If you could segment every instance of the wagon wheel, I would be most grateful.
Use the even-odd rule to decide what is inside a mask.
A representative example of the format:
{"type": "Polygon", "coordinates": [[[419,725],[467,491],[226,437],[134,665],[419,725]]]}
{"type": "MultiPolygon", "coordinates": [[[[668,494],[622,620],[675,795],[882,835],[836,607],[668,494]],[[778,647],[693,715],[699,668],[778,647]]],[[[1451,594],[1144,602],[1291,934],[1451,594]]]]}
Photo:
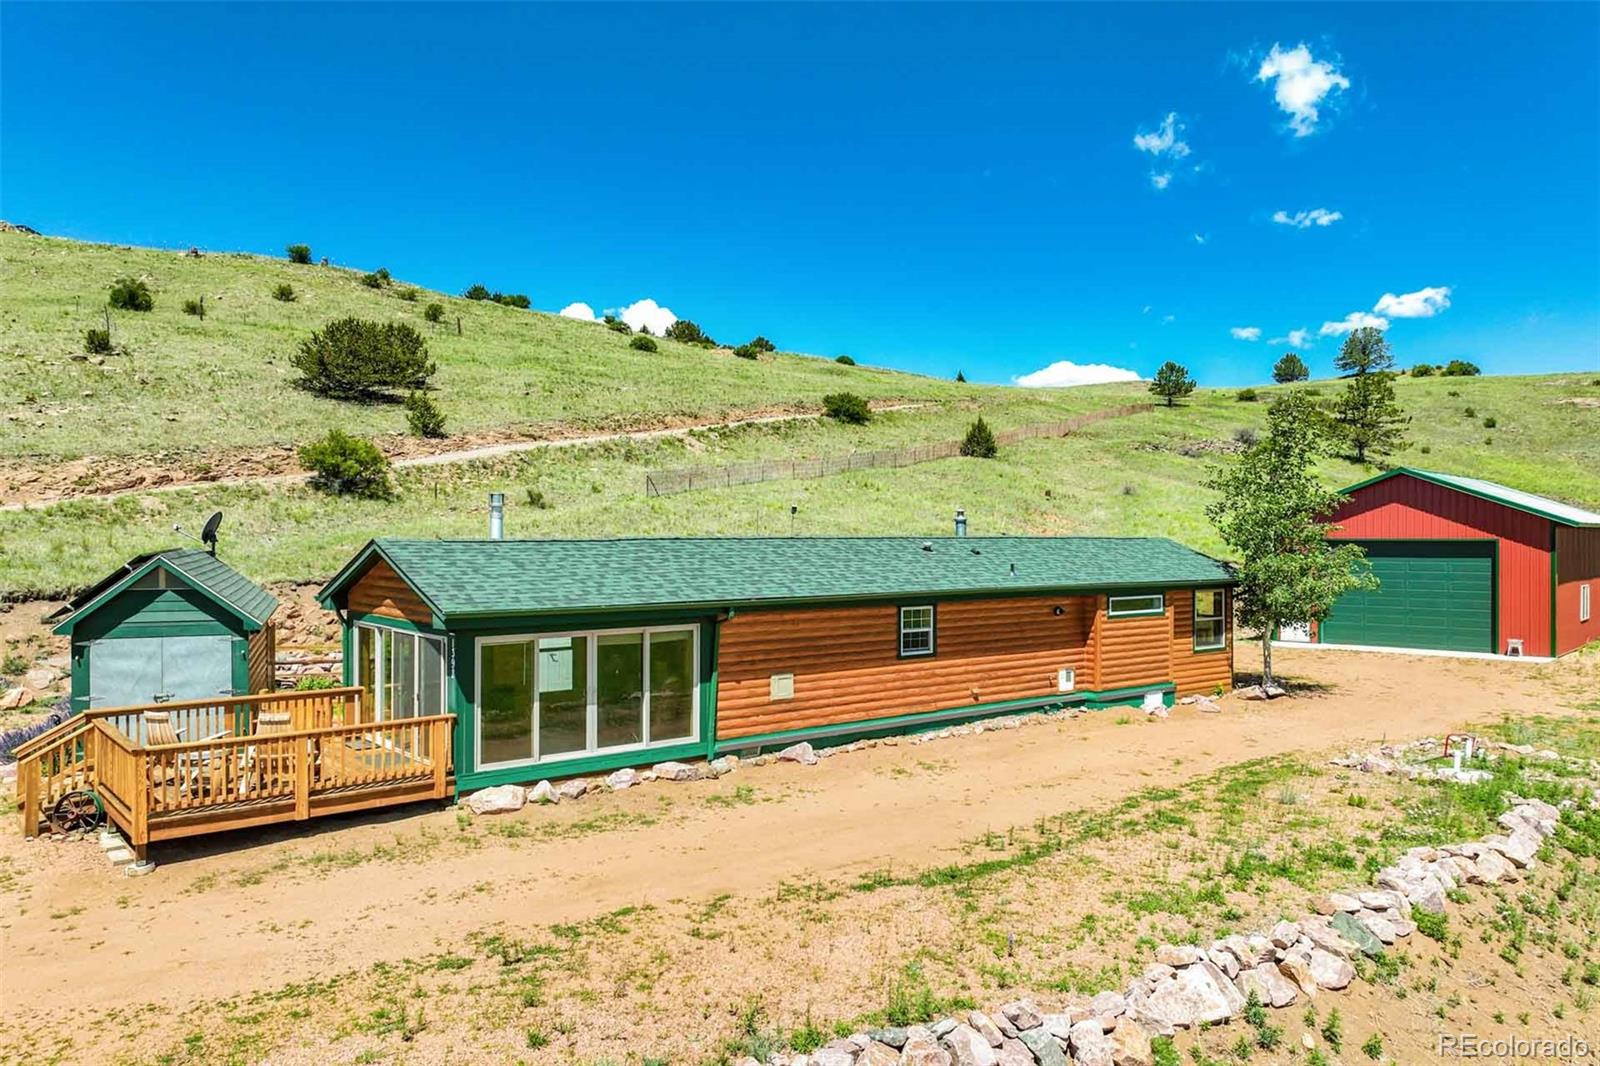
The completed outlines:
{"type": "Polygon", "coordinates": [[[74,790],[63,795],[52,808],[49,819],[53,831],[59,833],[91,829],[99,825],[103,819],[103,811],[97,796],[90,790],[74,790]]]}

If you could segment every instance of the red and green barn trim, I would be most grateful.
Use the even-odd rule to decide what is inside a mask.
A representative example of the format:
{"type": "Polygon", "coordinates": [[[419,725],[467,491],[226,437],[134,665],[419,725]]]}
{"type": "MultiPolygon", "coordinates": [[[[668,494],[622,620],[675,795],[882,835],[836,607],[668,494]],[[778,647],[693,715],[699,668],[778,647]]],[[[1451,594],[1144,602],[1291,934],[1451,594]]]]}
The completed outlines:
{"type": "Polygon", "coordinates": [[[1331,518],[1338,528],[1333,538],[1363,544],[1383,585],[1377,591],[1352,593],[1340,601],[1316,635],[1321,642],[1501,653],[1518,646],[1528,656],[1560,656],[1600,637],[1600,605],[1594,604],[1595,586],[1600,586],[1600,515],[1573,505],[1481,479],[1401,467],[1340,490],[1347,498],[1331,518]]]}

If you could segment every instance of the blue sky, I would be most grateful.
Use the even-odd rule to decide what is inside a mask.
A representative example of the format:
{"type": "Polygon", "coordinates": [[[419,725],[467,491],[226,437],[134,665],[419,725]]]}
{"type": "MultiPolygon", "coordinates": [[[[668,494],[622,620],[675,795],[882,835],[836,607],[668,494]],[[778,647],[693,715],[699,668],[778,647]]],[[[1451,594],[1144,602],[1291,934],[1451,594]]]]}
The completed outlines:
{"type": "Polygon", "coordinates": [[[50,233],[115,242],[279,253],[292,240],[345,263],[453,292],[475,282],[528,294],[543,311],[582,301],[598,311],[651,299],[733,343],[761,332],[787,348],[1002,383],[1063,361],[1150,373],[1167,357],[1185,362],[1206,385],[1257,382],[1290,346],[1326,372],[1350,315],[1384,317],[1401,363],[1470,358],[1492,373],[1600,367],[1600,5],[790,6],[132,6],[4,4],[0,20],[0,215],[50,233]]]}

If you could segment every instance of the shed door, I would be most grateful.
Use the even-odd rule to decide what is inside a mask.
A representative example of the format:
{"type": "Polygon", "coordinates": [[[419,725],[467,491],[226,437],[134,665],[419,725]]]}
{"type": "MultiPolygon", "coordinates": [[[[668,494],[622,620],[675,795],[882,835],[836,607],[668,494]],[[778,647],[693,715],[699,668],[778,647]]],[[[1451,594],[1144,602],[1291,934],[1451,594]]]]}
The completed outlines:
{"type": "Polygon", "coordinates": [[[1322,642],[1491,653],[1494,649],[1494,541],[1371,541],[1362,543],[1380,585],[1376,590],[1358,590],[1342,597],[1320,629],[1322,642]]]}
{"type": "Polygon", "coordinates": [[[89,643],[90,707],[97,708],[206,698],[233,693],[233,636],[195,636],[103,639],[89,643]]]}

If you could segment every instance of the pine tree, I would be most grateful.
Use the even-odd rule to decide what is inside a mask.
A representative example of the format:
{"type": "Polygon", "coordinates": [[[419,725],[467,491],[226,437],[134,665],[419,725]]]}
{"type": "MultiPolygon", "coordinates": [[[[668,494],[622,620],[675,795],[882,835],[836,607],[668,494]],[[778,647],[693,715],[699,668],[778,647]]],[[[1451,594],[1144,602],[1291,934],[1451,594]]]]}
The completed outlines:
{"type": "Polygon", "coordinates": [[[963,373],[959,370],[958,370],[954,380],[958,383],[965,383],[967,379],[965,378],[963,373]]]}
{"type": "Polygon", "coordinates": [[[997,453],[997,441],[981,415],[969,428],[960,446],[960,454],[964,456],[983,458],[994,458],[997,453]]]}
{"type": "Polygon", "coordinates": [[[1322,485],[1315,468],[1316,457],[1325,449],[1326,420],[1309,395],[1293,391],[1273,402],[1268,413],[1269,432],[1205,484],[1219,496],[1205,511],[1236,561],[1235,613],[1240,623],[1259,634],[1263,655],[1263,687],[1274,686],[1271,640],[1281,626],[1322,622],[1339,596],[1352,589],[1377,587],[1360,545],[1331,543],[1327,538],[1333,526],[1326,521],[1342,498],[1322,485]]]}
{"type": "Polygon", "coordinates": [[[1335,363],[1336,368],[1342,372],[1359,376],[1392,370],[1394,366],[1394,360],[1382,331],[1374,327],[1361,327],[1352,331],[1348,336],[1335,363]]]}
{"type": "Polygon", "coordinates": [[[1389,455],[1405,445],[1404,430],[1411,420],[1397,403],[1393,383],[1394,374],[1384,371],[1372,373],[1360,373],[1350,379],[1334,407],[1333,418],[1344,440],[1353,450],[1356,462],[1366,462],[1369,456],[1389,455]]]}
{"type": "Polygon", "coordinates": [[[1196,389],[1196,382],[1190,377],[1186,368],[1174,361],[1168,360],[1158,370],[1148,389],[1151,393],[1165,398],[1167,406],[1173,407],[1175,399],[1190,395],[1196,389]]]}
{"type": "Polygon", "coordinates": [[[1277,362],[1274,366],[1272,374],[1274,382],[1282,384],[1309,380],[1309,368],[1298,354],[1293,352],[1286,352],[1277,362]]]}

